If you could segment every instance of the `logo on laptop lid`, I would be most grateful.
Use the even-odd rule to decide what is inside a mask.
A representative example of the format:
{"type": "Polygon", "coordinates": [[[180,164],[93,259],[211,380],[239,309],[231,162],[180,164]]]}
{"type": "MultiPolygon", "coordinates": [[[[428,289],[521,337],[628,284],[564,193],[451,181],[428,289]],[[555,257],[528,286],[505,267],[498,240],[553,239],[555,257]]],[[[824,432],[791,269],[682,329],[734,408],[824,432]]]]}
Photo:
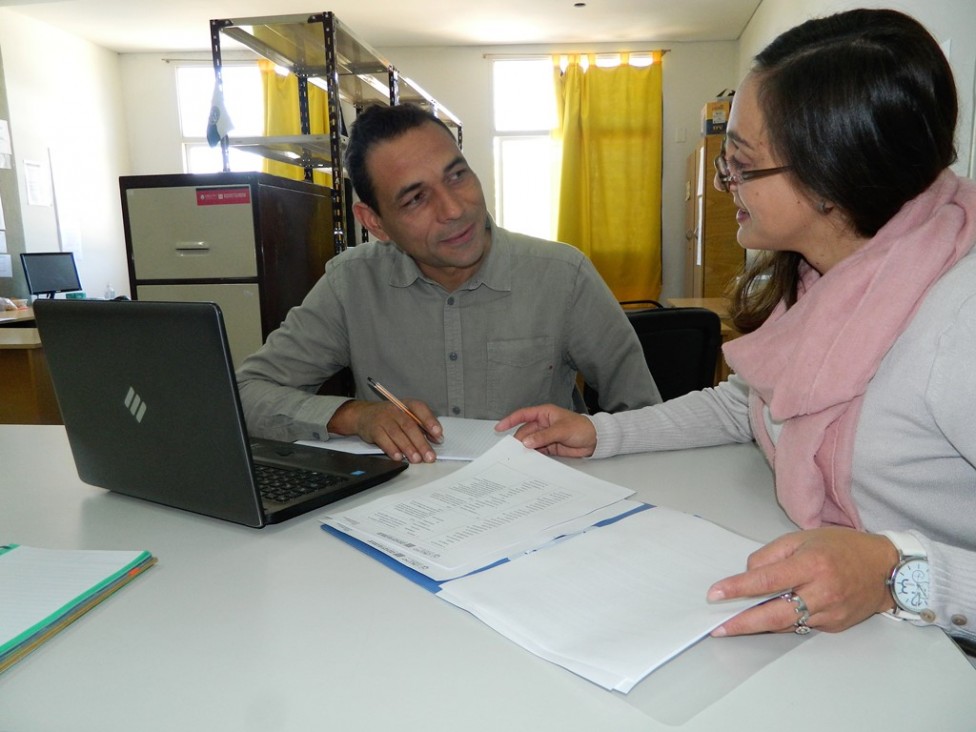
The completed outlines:
{"type": "Polygon", "coordinates": [[[130,387],[124,401],[125,406],[127,407],[138,423],[141,423],[147,409],[146,404],[135,391],[133,387],[130,387]]]}

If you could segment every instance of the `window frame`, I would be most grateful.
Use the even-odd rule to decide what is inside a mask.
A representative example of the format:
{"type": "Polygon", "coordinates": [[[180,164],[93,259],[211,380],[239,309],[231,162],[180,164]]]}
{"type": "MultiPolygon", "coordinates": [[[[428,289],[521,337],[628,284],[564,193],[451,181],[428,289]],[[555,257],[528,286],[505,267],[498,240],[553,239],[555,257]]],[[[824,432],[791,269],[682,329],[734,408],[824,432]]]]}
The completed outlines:
{"type": "MultiPolygon", "coordinates": [[[[183,69],[207,68],[210,72],[210,81],[207,103],[209,107],[213,91],[213,61],[202,60],[174,60],[174,82],[180,138],[180,155],[184,172],[189,174],[223,172],[223,157],[218,146],[211,147],[206,137],[206,125],[202,135],[186,135],[182,102],[184,98],[181,88],[180,73],[183,69]],[[219,161],[218,165],[208,165],[204,167],[191,168],[191,154],[193,150],[213,151],[219,161]]],[[[240,172],[263,171],[265,161],[260,156],[231,148],[229,152],[229,166],[231,171],[240,172]]],[[[228,68],[252,68],[258,71],[258,59],[234,59],[222,61],[222,73],[226,74],[228,68]]],[[[257,101],[262,107],[258,118],[263,119],[263,95],[260,90],[257,101]]],[[[263,130],[255,131],[254,137],[263,134],[263,130]]],[[[253,136],[246,131],[242,136],[253,136]]]]}

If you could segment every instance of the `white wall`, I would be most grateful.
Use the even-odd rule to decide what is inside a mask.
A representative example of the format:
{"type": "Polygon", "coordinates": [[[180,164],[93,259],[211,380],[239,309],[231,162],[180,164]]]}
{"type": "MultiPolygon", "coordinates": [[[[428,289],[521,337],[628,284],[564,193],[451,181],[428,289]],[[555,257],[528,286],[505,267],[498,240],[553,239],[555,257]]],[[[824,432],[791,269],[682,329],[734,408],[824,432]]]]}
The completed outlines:
{"type": "MultiPolygon", "coordinates": [[[[9,109],[11,135],[18,178],[26,251],[58,250],[59,244],[58,217],[53,206],[28,205],[27,188],[24,179],[24,161],[40,162],[47,168],[49,159],[54,161],[55,190],[66,248],[75,250],[82,285],[91,296],[101,297],[110,282],[119,294],[129,293],[118,178],[129,170],[125,123],[122,112],[122,91],[118,55],[12,11],[0,8],[0,42],[4,63],[4,81],[9,109]]],[[[15,261],[13,270],[19,274],[19,261],[15,261]]]]}
{"type": "Polygon", "coordinates": [[[904,0],[898,1],[868,0],[764,0],[741,37],[739,76],[743,75],[748,69],[751,58],[778,34],[810,18],[859,7],[887,7],[905,12],[923,23],[942,45],[953,69],[960,103],[960,118],[957,134],[958,163],[953,167],[957,173],[974,177],[973,147],[975,87],[974,70],[976,63],[976,2],[972,0],[904,0]]]}
{"type": "MultiPolygon", "coordinates": [[[[124,95],[123,101],[127,135],[128,154],[131,162],[130,174],[138,175],[149,174],[183,173],[182,143],[174,66],[157,53],[153,54],[120,54],[120,69],[124,95]]],[[[196,55],[182,54],[183,58],[196,58],[196,55]]]]}

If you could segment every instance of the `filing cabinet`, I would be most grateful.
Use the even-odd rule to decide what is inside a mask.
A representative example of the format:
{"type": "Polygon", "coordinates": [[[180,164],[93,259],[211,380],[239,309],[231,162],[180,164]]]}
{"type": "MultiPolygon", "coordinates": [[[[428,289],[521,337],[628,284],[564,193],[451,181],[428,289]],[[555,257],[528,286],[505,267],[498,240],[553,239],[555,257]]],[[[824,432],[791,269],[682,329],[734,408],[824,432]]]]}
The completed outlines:
{"type": "Polygon", "coordinates": [[[335,253],[331,190],[315,184],[256,172],[226,173],[123,176],[120,183],[131,293],[136,300],[214,301],[222,308],[235,365],[261,345],[266,337],[279,326],[290,308],[299,304],[324,271],[325,264],[335,253]]]}

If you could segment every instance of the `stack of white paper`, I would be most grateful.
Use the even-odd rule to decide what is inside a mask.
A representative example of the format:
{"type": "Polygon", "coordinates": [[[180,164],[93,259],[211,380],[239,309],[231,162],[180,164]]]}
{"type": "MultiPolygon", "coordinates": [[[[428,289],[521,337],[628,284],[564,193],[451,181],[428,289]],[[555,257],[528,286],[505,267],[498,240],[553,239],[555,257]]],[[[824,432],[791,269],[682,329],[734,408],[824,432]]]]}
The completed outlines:
{"type": "Polygon", "coordinates": [[[646,675],[758,600],[711,604],[705,600],[707,589],[718,579],[743,571],[746,557],[760,545],[699,518],[660,507],[641,512],[487,571],[446,583],[438,596],[470,612],[499,632],[529,650],[604,687],[626,693],[646,675]]]}
{"type": "Polygon", "coordinates": [[[443,479],[325,517],[324,524],[356,540],[358,548],[377,550],[437,582],[415,579],[525,648],[608,689],[628,692],[640,679],[738,613],[766,598],[717,604],[706,603],[706,590],[717,580],[744,570],[748,555],[760,545],[695,516],[625,500],[633,491],[592,477],[528,449],[509,436],[477,460],[443,479]]]}

